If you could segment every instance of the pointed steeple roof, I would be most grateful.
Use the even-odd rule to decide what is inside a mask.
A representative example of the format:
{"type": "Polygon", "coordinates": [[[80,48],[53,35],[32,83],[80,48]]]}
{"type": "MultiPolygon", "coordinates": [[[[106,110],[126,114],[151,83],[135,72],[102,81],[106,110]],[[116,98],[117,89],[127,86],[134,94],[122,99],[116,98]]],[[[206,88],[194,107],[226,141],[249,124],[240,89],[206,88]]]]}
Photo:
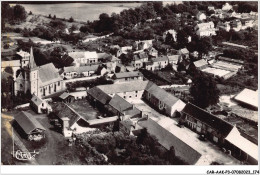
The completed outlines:
{"type": "Polygon", "coordinates": [[[29,64],[29,68],[32,69],[36,68],[37,66],[34,60],[33,52],[33,48],[31,46],[30,53],[30,57],[29,64]]]}

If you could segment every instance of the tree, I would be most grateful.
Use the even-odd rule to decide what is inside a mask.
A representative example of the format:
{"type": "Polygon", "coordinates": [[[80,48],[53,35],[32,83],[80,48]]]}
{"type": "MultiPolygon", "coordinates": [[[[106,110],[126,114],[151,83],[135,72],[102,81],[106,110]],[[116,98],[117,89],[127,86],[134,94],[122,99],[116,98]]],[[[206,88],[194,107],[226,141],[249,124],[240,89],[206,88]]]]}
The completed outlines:
{"type": "Polygon", "coordinates": [[[54,21],[56,19],[56,15],[54,15],[53,17],[54,21]]]}
{"type": "Polygon", "coordinates": [[[48,18],[52,18],[51,14],[49,14],[48,18]]]}
{"type": "Polygon", "coordinates": [[[30,10],[29,15],[32,15],[32,12],[30,10]]]}
{"type": "Polygon", "coordinates": [[[190,88],[190,93],[193,98],[194,103],[198,106],[204,108],[209,107],[207,106],[213,105],[219,102],[219,96],[220,92],[217,87],[215,82],[214,79],[209,76],[208,76],[201,72],[198,72],[198,73],[195,78],[191,81],[193,82],[190,88]]]}
{"type": "Polygon", "coordinates": [[[13,12],[14,16],[15,19],[21,21],[25,21],[26,19],[26,12],[23,6],[19,5],[15,5],[13,8],[13,12]]]}
{"type": "Polygon", "coordinates": [[[69,22],[74,22],[74,20],[72,16],[69,18],[69,22]]]}
{"type": "Polygon", "coordinates": [[[12,76],[14,72],[13,71],[12,67],[8,66],[3,70],[6,72],[11,74],[12,76]]]}

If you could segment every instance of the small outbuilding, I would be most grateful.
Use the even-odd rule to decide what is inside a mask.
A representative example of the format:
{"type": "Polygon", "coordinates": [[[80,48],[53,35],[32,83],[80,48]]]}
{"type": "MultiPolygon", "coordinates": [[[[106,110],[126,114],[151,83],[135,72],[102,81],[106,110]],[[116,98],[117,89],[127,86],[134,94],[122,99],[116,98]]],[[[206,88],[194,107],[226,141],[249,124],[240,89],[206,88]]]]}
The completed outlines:
{"type": "Polygon", "coordinates": [[[74,101],[75,99],[73,96],[66,92],[62,93],[59,97],[60,101],[64,102],[65,103],[70,103],[74,101]]]}
{"type": "Polygon", "coordinates": [[[40,113],[50,113],[52,110],[51,106],[47,103],[47,101],[42,99],[39,97],[35,95],[34,94],[31,100],[30,105],[35,111],[35,112],[40,113]]]}
{"type": "Polygon", "coordinates": [[[33,140],[35,141],[40,140],[45,137],[45,128],[35,119],[36,118],[29,113],[24,111],[21,111],[21,112],[15,115],[14,117],[16,121],[21,128],[24,132],[19,134],[25,134],[27,139],[31,141],[33,140]]]}

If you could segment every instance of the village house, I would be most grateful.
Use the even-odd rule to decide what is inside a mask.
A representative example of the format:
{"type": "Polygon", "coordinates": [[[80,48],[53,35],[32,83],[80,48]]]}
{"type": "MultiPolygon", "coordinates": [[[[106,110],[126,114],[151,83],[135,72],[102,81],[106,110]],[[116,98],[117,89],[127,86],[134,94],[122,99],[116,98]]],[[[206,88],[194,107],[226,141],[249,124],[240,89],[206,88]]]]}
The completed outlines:
{"type": "Polygon", "coordinates": [[[66,89],[62,78],[59,74],[58,70],[54,67],[53,63],[49,63],[41,66],[36,65],[34,60],[32,48],[31,47],[30,60],[28,66],[23,69],[24,71],[25,72],[21,71],[14,82],[14,91],[16,96],[18,92],[22,92],[25,93],[28,91],[32,94],[34,94],[40,98],[48,96],[57,93],[66,89]]]}
{"type": "Polygon", "coordinates": [[[171,117],[174,117],[176,114],[176,112],[180,112],[184,107],[185,105],[186,104],[176,97],[162,89],[156,85],[154,84],[151,85],[145,89],[143,96],[144,99],[158,110],[165,113],[167,115],[171,117]]]}
{"type": "MultiPolygon", "coordinates": [[[[86,77],[92,76],[92,75],[97,73],[100,66],[98,65],[90,65],[86,66],[82,66],[78,67],[72,66],[68,67],[64,67],[64,72],[62,74],[63,77],[67,79],[70,79],[83,76],[86,77]]],[[[100,75],[104,75],[106,73],[106,69],[103,70],[101,69],[100,75]]]]}
{"type": "Polygon", "coordinates": [[[196,16],[197,20],[202,21],[207,19],[205,18],[207,18],[205,14],[201,12],[198,12],[196,16]]]}
{"type": "Polygon", "coordinates": [[[112,79],[114,80],[114,84],[115,83],[125,82],[128,81],[143,80],[143,75],[138,71],[134,71],[136,72],[131,72],[115,73],[112,77],[112,79]]]}
{"type": "Polygon", "coordinates": [[[136,49],[137,50],[143,50],[148,49],[148,48],[153,46],[153,42],[152,44],[153,40],[141,40],[143,41],[138,40],[140,41],[135,41],[136,49]]]}
{"type": "Polygon", "coordinates": [[[121,60],[118,58],[114,56],[112,56],[110,62],[115,63],[121,63],[121,60]]]}
{"type": "MultiPolygon", "coordinates": [[[[98,92],[100,92],[100,94],[102,94],[101,92],[103,92],[112,97],[116,94],[127,100],[130,99],[141,99],[143,95],[144,91],[151,83],[152,82],[147,81],[137,80],[133,82],[127,82],[118,84],[104,85],[97,86],[98,90],[99,88],[98,92]],[[99,91],[100,89],[102,91],[99,91]]],[[[101,96],[107,96],[103,94],[103,95],[101,96]]],[[[89,93],[92,91],[88,90],[91,91],[87,93],[89,93]]]]}
{"type": "Polygon", "coordinates": [[[22,134],[20,135],[26,137],[27,139],[31,141],[34,140],[40,140],[43,138],[45,138],[45,129],[36,119],[33,115],[29,113],[24,111],[22,111],[20,112],[14,116],[14,118],[15,120],[22,129],[23,131],[24,132],[19,134],[22,134]]]}
{"type": "Polygon", "coordinates": [[[47,103],[47,101],[40,98],[33,94],[30,104],[30,106],[36,111],[34,112],[41,113],[50,113],[52,110],[51,106],[47,103]]]}
{"type": "Polygon", "coordinates": [[[173,65],[177,65],[180,60],[181,55],[180,57],[180,55],[170,55],[172,56],[168,56],[169,62],[169,64],[173,65]]]}
{"type": "Polygon", "coordinates": [[[202,23],[197,24],[194,29],[195,30],[197,35],[200,37],[205,37],[203,36],[207,37],[211,36],[216,35],[215,28],[214,29],[214,24],[211,20],[210,22],[202,23]]]}
{"type": "Polygon", "coordinates": [[[182,111],[182,117],[181,121],[185,123],[185,125],[191,129],[199,134],[207,137],[211,141],[222,147],[226,151],[233,156],[248,162],[252,164],[257,164],[258,160],[258,146],[243,137],[236,127],[220,118],[188,102],[182,111]]]}
{"type": "Polygon", "coordinates": [[[143,62],[149,61],[148,60],[148,56],[145,52],[141,52],[137,54],[136,53],[133,57],[133,61],[132,59],[131,64],[135,69],[139,69],[143,67],[143,62]]]}
{"type": "Polygon", "coordinates": [[[182,111],[182,121],[184,121],[185,125],[190,128],[194,131],[199,133],[200,134],[204,134],[210,140],[221,145],[222,144],[224,144],[224,140],[233,128],[233,125],[227,122],[208,112],[194,105],[195,104],[188,103],[186,105],[182,111]]]}
{"type": "Polygon", "coordinates": [[[190,64],[189,68],[190,68],[194,67],[200,70],[204,69],[209,66],[208,65],[208,64],[206,60],[202,59],[201,59],[199,60],[198,60],[190,64]]]}
{"type": "Polygon", "coordinates": [[[248,28],[253,28],[254,26],[254,20],[252,19],[241,19],[242,27],[243,31],[244,30],[248,28]]]}
{"type": "Polygon", "coordinates": [[[169,30],[168,30],[163,33],[163,40],[166,41],[167,34],[168,35],[170,35],[175,43],[177,40],[177,32],[173,29],[169,30]]]}
{"type": "Polygon", "coordinates": [[[7,67],[11,67],[13,71],[13,78],[16,79],[17,71],[20,70],[22,65],[21,64],[21,60],[12,60],[8,61],[1,61],[1,72],[3,72],[7,67]]]}
{"type": "Polygon", "coordinates": [[[85,51],[87,52],[71,52],[67,54],[74,59],[74,62],[73,63],[78,66],[78,65],[85,64],[94,64],[98,63],[98,54],[95,52],[85,51]]]}
{"type": "Polygon", "coordinates": [[[166,67],[168,65],[169,61],[168,57],[166,56],[160,56],[156,58],[152,58],[151,60],[153,63],[154,69],[152,70],[159,70],[166,67]]]}
{"type": "Polygon", "coordinates": [[[151,47],[147,49],[148,53],[149,56],[154,57],[158,57],[158,51],[153,47],[151,47]]]}

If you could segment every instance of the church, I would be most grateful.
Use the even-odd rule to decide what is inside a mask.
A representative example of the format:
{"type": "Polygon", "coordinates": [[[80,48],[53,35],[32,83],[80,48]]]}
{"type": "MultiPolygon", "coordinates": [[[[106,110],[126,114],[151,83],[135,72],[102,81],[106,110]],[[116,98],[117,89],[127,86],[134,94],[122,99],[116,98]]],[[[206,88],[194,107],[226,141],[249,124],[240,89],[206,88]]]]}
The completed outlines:
{"type": "Polygon", "coordinates": [[[16,78],[14,81],[14,92],[16,96],[19,92],[28,93],[28,91],[32,94],[33,94],[41,98],[47,97],[51,95],[65,90],[66,88],[62,78],[59,74],[58,71],[53,64],[54,63],[49,63],[41,66],[37,66],[34,60],[33,51],[31,47],[30,53],[30,57],[22,57],[20,61],[24,64],[21,64],[21,68],[17,73],[16,78]]]}

